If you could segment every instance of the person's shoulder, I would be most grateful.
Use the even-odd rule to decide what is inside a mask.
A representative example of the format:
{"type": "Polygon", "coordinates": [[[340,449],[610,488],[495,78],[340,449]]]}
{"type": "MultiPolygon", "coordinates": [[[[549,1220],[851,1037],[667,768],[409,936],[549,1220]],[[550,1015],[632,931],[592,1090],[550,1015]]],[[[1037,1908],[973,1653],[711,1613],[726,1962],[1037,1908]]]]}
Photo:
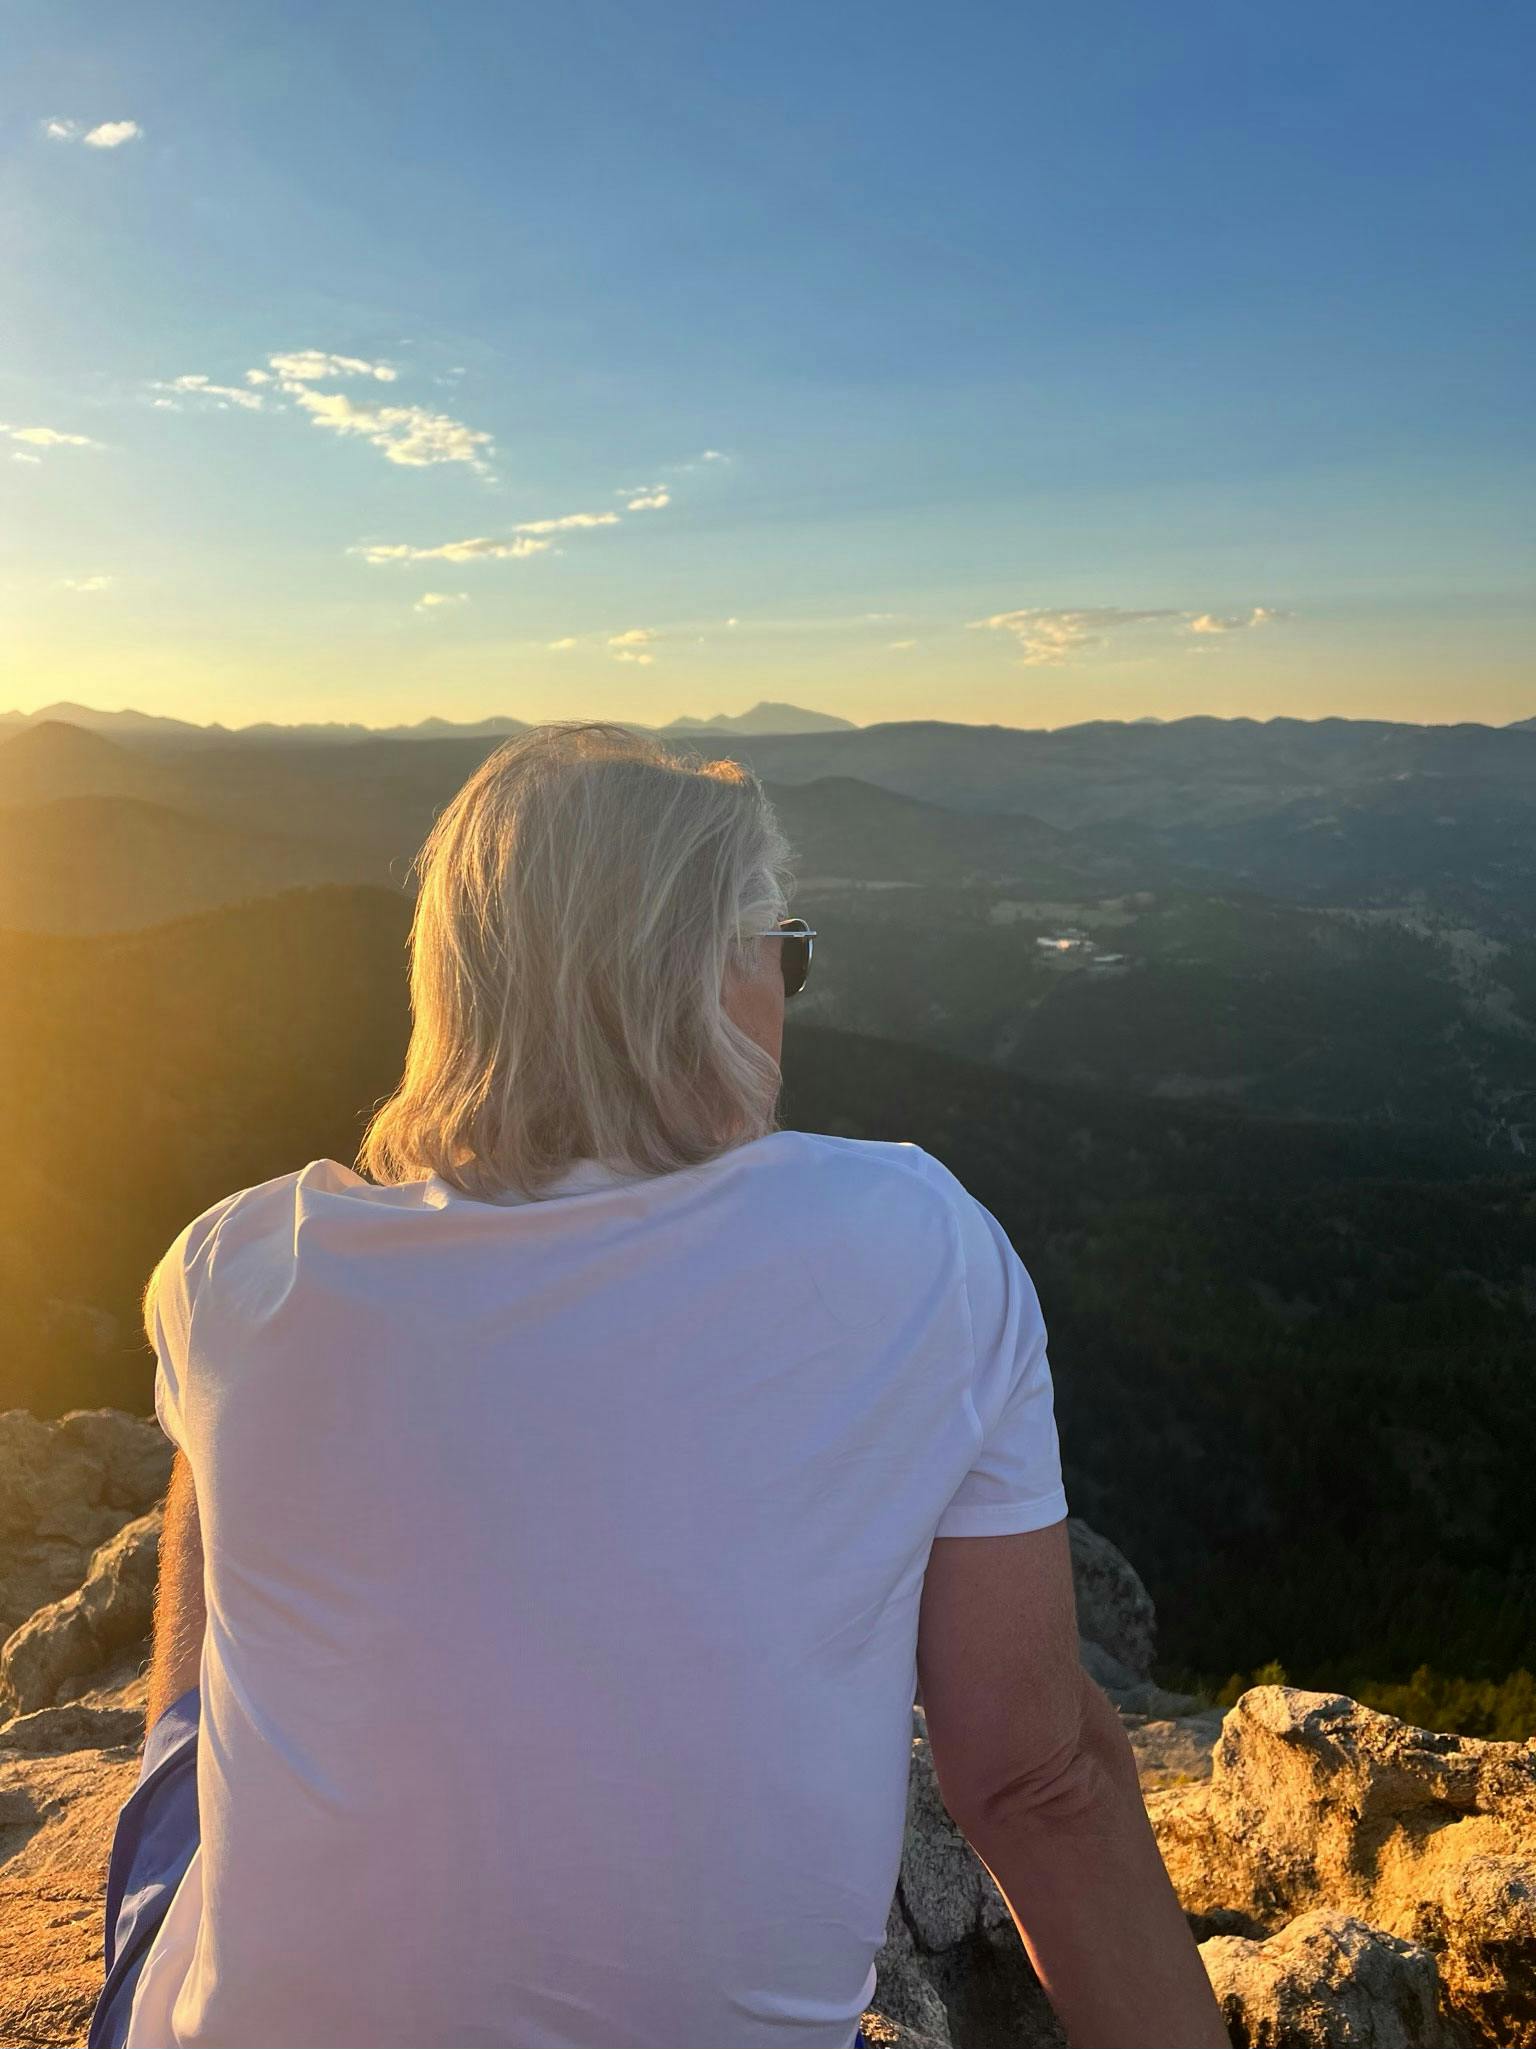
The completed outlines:
{"type": "Polygon", "coordinates": [[[819,1133],[782,1131],[772,1146],[772,1174],[779,1184],[776,1211],[825,1304],[841,1324],[866,1325],[892,1316],[916,1291],[925,1292],[958,1266],[961,1238],[953,1215],[953,1176],[919,1146],[905,1142],[866,1140],[819,1133]]]}
{"type": "Polygon", "coordinates": [[[334,1190],[346,1186],[368,1186],[350,1169],[331,1159],[322,1158],[256,1183],[240,1187],[207,1206],[184,1225],[167,1250],[163,1262],[189,1266],[207,1259],[218,1241],[254,1227],[259,1229],[291,1211],[304,1190],[334,1190]]]}
{"type": "Polygon", "coordinates": [[[1018,1263],[1005,1229],[989,1209],[943,1162],[916,1143],[866,1140],[825,1134],[782,1133],[799,1143],[798,1158],[807,1186],[822,1195],[822,1211],[835,1210],[866,1224],[878,1217],[887,1245],[920,1257],[920,1247],[933,1245],[940,1236],[967,1275],[968,1285],[980,1285],[1018,1263]]]}
{"type": "Polygon", "coordinates": [[[807,1171],[838,1179],[844,1187],[856,1183],[886,1190],[911,1189],[917,1202],[925,1200],[921,1191],[927,1191],[942,1204],[952,1206],[969,1200],[963,1185],[941,1161],[914,1142],[877,1140],[822,1133],[785,1130],[777,1136],[791,1142],[789,1154],[807,1171]]]}

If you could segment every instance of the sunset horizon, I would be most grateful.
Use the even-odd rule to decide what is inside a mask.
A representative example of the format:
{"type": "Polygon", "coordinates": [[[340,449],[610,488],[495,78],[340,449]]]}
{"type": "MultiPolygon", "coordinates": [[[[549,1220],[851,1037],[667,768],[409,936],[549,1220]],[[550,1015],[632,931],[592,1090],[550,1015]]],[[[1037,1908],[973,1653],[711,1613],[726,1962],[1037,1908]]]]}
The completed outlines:
{"type": "Polygon", "coordinates": [[[238,737],[264,731],[348,730],[364,734],[407,735],[430,732],[473,733],[485,729],[590,719],[646,731],[729,735],[758,714],[784,714],[777,723],[760,725],[755,731],[781,734],[867,730],[875,726],[932,724],[1033,733],[1065,732],[1091,725],[1174,726],[1200,720],[1260,726],[1331,721],[1437,729],[1471,725],[1496,730],[1536,727],[1536,713],[1504,719],[1378,717],[1330,712],[1308,715],[1285,712],[1264,714],[1191,710],[1172,716],[1150,713],[1065,719],[1055,724],[1029,725],[1006,719],[964,719],[921,711],[890,718],[851,719],[829,707],[762,697],[733,709],[675,713],[667,719],[586,711],[578,705],[537,714],[500,708],[448,717],[433,710],[386,719],[316,715],[234,721],[153,710],[142,704],[105,705],[67,697],[30,705],[0,705],[0,737],[46,722],[76,723],[107,731],[162,724],[238,737]]]}
{"type": "Polygon", "coordinates": [[[532,721],[579,715],[655,724],[764,698],[823,706],[859,724],[937,716],[1041,730],[1099,719],[1320,716],[1502,725],[1532,713],[1529,458],[1518,436],[1529,305],[1501,223],[1528,184],[1515,31],[1489,21],[1463,46],[1429,20],[1299,15],[1258,28],[1207,5],[1157,23],[1128,15],[1108,44],[1084,22],[977,16],[959,38],[911,8],[826,16],[802,3],[720,45],[703,10],[580,7],[503,36],[497,10],[472,5],[439,35],[399,0],[371,22],[365,82],[350,22],[282,2],[259,18],[190,17],[171,0],[91,23],[28,3],[0,94],[0,237],[14,304],[0,380],[0,608],[10,639],[7,699],[26,710],[65,698],[227,724],[479,718],[488,703],[532,721]]]}

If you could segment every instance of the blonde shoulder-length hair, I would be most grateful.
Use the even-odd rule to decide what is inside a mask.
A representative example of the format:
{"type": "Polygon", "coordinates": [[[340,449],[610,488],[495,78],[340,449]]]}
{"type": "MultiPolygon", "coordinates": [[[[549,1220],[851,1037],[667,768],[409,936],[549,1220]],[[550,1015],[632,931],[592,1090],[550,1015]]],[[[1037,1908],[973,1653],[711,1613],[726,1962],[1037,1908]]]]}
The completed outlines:
{"type": "Polygon", "coordinates": [[[356,1160],[360,1171],[387,1185],[434,1173],[466,1193],[486,1199],[511,1188],[534,1196],[579,1158],[661,1173],[696,1164],[774,1128],[781,1074],[774,1060],[730,1020],[721,1002],[726,971],[750,968],[752,936],[772,929],[789,901],[789,848],[757,777],[738,763],[682,754],[619,726],[593,721],[544,724],[514,738],[487,757],[439,816],[415,864],[420,882],[409,942],[412,1031],[401,1085],[372,1115],[356,1160]]]}

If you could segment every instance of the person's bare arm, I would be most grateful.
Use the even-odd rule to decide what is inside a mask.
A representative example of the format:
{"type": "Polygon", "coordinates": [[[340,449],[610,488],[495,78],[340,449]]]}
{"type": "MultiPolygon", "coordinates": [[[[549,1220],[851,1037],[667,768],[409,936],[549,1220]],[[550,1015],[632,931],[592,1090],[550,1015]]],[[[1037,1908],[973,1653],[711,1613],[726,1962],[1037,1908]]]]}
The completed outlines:
{"type": "Polygon", "coordinates": [[[199,1682],[206,1617],[203,1578],[203,1550],[195,1489],[191,1469],[185,1455],[178,1449],[173,1462],[160,1548],[147,1718],[150,1727],[175,1700],[199,1682]]]}
{"type": "Polygon", "coordinates": [[[1228,2049],[1230,2036],[1163,1864],[1141,1798],[1134,1755],[1111,1703],[1081,1670],[1066,1523],[1026,1535],[937,1539],[926,1575],[919,1630],[919,1677],[936,1774],[947,1808],[1000,1886],[1036,1971],[1074,2049],[1228,2049]]]}

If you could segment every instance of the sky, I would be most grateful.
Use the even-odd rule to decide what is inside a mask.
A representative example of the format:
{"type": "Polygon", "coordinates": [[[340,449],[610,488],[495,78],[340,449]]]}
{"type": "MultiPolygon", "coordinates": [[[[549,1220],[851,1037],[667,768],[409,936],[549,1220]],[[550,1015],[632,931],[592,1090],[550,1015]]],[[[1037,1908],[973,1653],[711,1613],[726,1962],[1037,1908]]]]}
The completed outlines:
{"type": "Polygon", "coordinates": [[[782,699],[858,720],[942,718],[1025,726],[1195,713],[1504,721],[1533,714],[1530,14],[1513,6],[1085,4],[616,0],[209,5],[7,0],[0,94],[0,707],[30,710],[62,697],[208,721],[609,716],[652,724],[782,699]]]}

